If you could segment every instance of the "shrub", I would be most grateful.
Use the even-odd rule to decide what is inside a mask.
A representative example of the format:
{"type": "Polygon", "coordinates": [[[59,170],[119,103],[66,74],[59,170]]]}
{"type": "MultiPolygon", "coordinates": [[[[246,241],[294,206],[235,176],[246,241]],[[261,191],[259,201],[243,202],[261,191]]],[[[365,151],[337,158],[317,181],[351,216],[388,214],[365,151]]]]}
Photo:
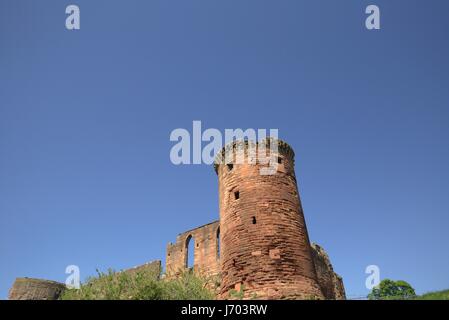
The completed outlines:
{"type": "Polygon", "coordinates": [[[78,289],[70,289],[65,291],[60,298],[63,300],[188,300],[207,300],[215,298],[213,292],[207,288],[206,280],[193,274],[190,270],[182,274],[177,278],[159,280],[159,276],[150,271],[144,270],[132,273],[120,272],[116,272],[110,270],[106,273],[98,272],[98,276],[90,279],[78,289]]]}

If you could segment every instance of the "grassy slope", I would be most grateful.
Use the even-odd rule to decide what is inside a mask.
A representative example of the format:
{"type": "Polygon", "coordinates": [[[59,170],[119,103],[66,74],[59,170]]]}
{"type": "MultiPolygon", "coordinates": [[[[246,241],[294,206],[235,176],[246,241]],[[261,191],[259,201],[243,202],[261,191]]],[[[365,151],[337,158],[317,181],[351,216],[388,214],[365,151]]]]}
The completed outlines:
{"type": "Polygon", "coordinates": [[[417,297],[416,300],[449,300],[449,290],[444,290],[442,291],[430,292],[417,297]]]}
{"type": "Polygon", "coordinates": [[[201,278],[195,275],[191,272],[186,272],[182,274],[177,278],[160,280],[158,274],[154,274],[154,270],[148,270],[144,269],[132,273],[126,272],[115,272],[110,270],[106,273],[99,272],[98,276],[90,279],[78,289],[66,290],[59,299],[64,300],[213,300],[215,296],[211,289],[205,283],[211,280],[201,278]]]}

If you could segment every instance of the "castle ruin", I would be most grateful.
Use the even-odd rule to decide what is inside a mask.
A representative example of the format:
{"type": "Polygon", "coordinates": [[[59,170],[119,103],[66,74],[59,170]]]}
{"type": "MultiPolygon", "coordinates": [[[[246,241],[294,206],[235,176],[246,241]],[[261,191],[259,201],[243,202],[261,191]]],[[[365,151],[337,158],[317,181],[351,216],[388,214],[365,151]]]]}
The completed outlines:
{"type": "MultiPolygon", "coordinates": [[[[188,269],[189,243],[194,239],[194,258],[193,273],[206,276],[218,276],[221,282],[217,293],[219,299],[230,299],[233,292],[241,293],[244,299],[346,299],[342,278],[335,273],[327,253],[319,245],[310,243],[294,170],[294,151],[288,144],[280,140],[268,139],[264,145],[276,144],[276,154],[269,148],[261,148],[261,143],[242,141],[229,144],[217,156],[214,166],[218,179],[219,205],[219,220],[177,235],[176,242],[167,244],[165,277],[175,277],[188,269]],[[261,151],[271,153],[270,157],[276,161],[276,171],[272,174],[261,174],[261,169],[268,164],[258,159],[261,151]],[[241,151],[246,161],[236,161],[236,151],[241,151]],[[223,159],[230,155],[231,161],[223,161],[223,159]],[[251,150],[256,151],[256,159],[249,159],[255,155],[251,150]]],[[[56,300],[64,289],[64,285],[52,281],[23,278],[18,278],[10,291],[9,299],[36,300],[56,300]]],[[[160,268],[161,264],[158,260],[123,272],[133,272],[142,268],[160,268]]]]}
{"type": "MultiPolygon", "coordinates": [[[[310,243],[294,170],[294,151],[288,144],[280,140],[270,139],[267,144],[277,143],[277,154],[270,154],[278,164],[274,174],[261,175],[261,168],[268,165],[248,157],[260,155],[260,144],[246,141],[236,142],[229,145],[218,155],[214,166],[218,177],[220,220],[205,225],[178,235],[175,244],[168,243],[166,258],[166,272],[168,276],[173,276],[187,268],[188,246],[191,239],[195,239],[193,271],[199,274],[208,275],[220,274],[221,284],[219,291],[219,298],[228,299],[231,292],[242,292],[244,298],[272,299],[345,299],[345,293],[342,278],[334,272],[328,256],[322,247],[310,243]],[[245,161],[222,161],[226,156],[230,155],[228,159],[235,160],[239,149],[242,153],[245,161]]],[[[271,152],[269,148],[265,148],[263,152],[271,152]]]]}

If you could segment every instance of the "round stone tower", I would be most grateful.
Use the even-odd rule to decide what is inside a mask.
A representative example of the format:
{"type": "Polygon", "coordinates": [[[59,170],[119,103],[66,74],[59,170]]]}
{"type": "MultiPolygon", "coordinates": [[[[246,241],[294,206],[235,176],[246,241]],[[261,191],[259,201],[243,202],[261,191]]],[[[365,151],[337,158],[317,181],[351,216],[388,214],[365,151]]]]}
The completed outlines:
{"type": "Polygon", "coordinates": [[[226,146],[216,158],[215,167],[219,182],[220,232],[221,253],[220,258],[222,280],[219,298],[241,297],[263,299],[324,299],[323,295],[319,286],[311,252],[310,244],[303,212],[298,192],[294,168],[294,152],[288,144],[280,140],[270,139],[258,143],[243,141],[235,142],[226,146]],[[266,163],[267,158],[261,155],[271,155],[271,164],[266,163]],[[264,172],[268,167],[275,168],[272,172],[264,172]]]}

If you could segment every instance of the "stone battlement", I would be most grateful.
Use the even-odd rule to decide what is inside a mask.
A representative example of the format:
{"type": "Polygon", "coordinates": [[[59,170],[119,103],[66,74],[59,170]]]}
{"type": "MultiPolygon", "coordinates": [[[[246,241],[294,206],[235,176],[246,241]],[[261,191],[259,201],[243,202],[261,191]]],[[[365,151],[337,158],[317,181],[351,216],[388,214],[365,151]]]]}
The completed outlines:
{"type": "Polygon", "coordinates": [[[247,140],[239,140],[231,142],[224,146],[221,151],[217,153],[214,162],[214,168],[216,173],[218,173],[218,167],[223,164],[232,164],[237,156],[239,152],[243,152],[244,157],[248,157],[248,150],[255,152],[254,157],[254,163],[257,163],[257,159],[260,155],[258,153],[260,149],[262,151],[264,156],[270,155],[270,152],[268,152],[274,144],[277,144],[277,154],[281,154],[291,159],[293,163],[295,154],[293,148],[289,144],[282,140],[269,137],[258,142],[247,140]]]}

